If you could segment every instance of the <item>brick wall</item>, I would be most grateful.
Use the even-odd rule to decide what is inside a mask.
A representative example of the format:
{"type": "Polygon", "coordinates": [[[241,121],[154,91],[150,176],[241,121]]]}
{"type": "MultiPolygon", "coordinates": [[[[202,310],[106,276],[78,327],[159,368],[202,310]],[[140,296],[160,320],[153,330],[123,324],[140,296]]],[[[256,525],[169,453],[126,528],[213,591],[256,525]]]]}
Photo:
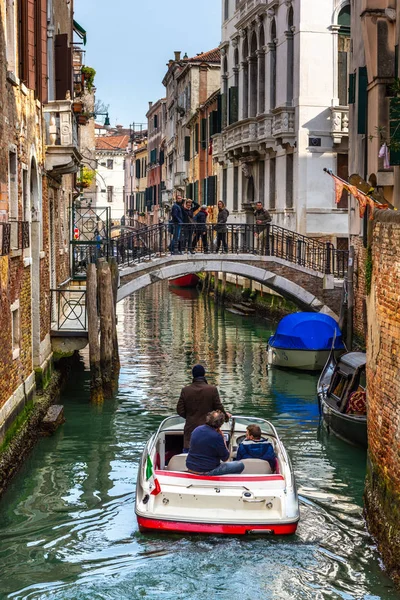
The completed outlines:
{"type": "Polygon", "coordinates": [[[400,329],[400,215],[392,211],[375,211],[376,219],[373,230],[372,255],[373,266],[371,291],[367,298],[368,329],[367,344],[368,433],[369,443],[368,471],[365,497],[367,522],[372,533],[376,538],[386,566],[390,574],[400,583],[400,329]]]}
{"type": "Polygon", "coordinates": [[[366,326],[367,321],[366,308],[365,265],[366,267],[367,250],[364,246],[362,237],[358,236],[353,236],[350,243],[354,246],[355,252],[354,287],[354,316],[353,321],[354,333],[361,341],[365,342],[367,333],[366,326]]]}

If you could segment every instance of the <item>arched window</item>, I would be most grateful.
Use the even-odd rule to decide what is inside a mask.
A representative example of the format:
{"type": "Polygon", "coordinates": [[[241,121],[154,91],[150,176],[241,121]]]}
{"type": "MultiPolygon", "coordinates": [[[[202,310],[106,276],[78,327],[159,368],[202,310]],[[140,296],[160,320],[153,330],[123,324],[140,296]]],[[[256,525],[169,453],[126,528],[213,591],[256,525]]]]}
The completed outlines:
{"type": "Polygon", "coordinates": [[[263,114],[265,111],[265,49],[265,39],[264,28],[262,24],[261,26],[259,36],[259,43],[258,64],[258,68],[259,96],[258,103],[259,101],[258,112],[259,114],[263,114]]]}
{"type": "Polygon", "coordinates": [[[288,104],[291,104],[293,100],[294,86],[294,43],[293,34],[294,16],[293,9],[294,8],[290,7],[288,13],[287,45],[287,100],[288,104]]]}
{"type": "Polygon", "coordinates": [[[250,117],[255,117],[257,113],[258,87],[258,76],[257,53],[257,37],[254,31],[251,37],[251,41],[249,63],[250,96],[250,117]]]}
{"type": "Polygon", "coordinates": [[[270,107],[271,109],[275,108],[276,104],[276,41],[275,43],[277,33],[276,32],[276,22],[274,18],[271,25],[271,29],[270,56],[270,107]]]}
{"type": "Polygon", "coordinates": [[[239,87],[239,52],[237,48],[236,48],[234,52],[234,85],[237,87],[239,87]]]}
{"type": "Polygon", "coordinates": [[[348,104],[348,99],[347,95],[348,85],[349,60],[350,56],[351,10],[350,5],[345,5],[340,11],[338,16],[337,23],[339,27],[338,36],[338,90],[339,106],[345,106],[348,104]]]}

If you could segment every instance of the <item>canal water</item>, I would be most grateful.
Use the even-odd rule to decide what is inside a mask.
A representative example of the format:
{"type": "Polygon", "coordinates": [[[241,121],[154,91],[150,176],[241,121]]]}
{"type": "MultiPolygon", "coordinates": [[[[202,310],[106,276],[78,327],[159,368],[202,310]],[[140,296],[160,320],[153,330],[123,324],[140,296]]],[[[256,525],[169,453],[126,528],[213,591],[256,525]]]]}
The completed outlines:
{"type": "Polygon", "coordinates": [[[89,378],[84,359],[64,394],[66,422],[54,437],[42,439],[0,502],[0,599],[42,599],[69,600],[127,599],[244,600],[291,599],[400,600],[400,596],[384,573],[362,518],[362,498],[365,470],[365,453],[328,436],[320,429],[316,395],[317,376],[266,369],[266,342],[274,326],[265,320],[237,316],[215,306],[210,300],[189,291],[171,291],[163,284],[155,284],[119,304],[119,338],[122,369],[117,397],[100,407],[89,403],[89,378]],[[226,408],[233,413],[266,417],[275,423],[294,463],[301,502],[301,520],[296,535],[286,538],[228,538],[213,536],[143,535],[138,532],[134,512],[134,498],[137,467],[144,443],[164,417],[173,413],[181,387],[189,382],[191,366],[201,360],[207,367],[209,381],[218,385],[226,408]]]}

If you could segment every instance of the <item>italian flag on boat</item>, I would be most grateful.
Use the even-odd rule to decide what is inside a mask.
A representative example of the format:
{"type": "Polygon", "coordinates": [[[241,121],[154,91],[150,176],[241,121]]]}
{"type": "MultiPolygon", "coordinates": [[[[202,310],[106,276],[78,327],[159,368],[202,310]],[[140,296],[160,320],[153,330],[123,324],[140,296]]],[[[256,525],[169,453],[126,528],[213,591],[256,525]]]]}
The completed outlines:
{"type": "Polygon", "coordinates": [[[161,491],[161,488],[158,480],[154,475],[153,463],[149,455],[147,456],[146,469],[146,479],[149,483],[150,491],[151,495],[157,496],[161,491]]]}

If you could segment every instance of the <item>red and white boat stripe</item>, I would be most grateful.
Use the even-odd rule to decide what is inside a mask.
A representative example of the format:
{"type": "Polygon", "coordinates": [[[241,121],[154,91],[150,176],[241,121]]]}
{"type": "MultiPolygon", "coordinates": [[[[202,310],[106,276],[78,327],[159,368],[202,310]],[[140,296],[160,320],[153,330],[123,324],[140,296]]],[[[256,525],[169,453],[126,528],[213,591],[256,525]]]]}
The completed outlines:
{"type": "Polygon", "coordinates": [[[151,530],[190,533],[237,535],[244,535],[248,533],[269,533],[277,535],[287,535],[294,534],[297,528],[297,522],[286,524],[229,524],[184,522],[152,519],[138,516],[137,518],[140,531],[144,532],[151,530]]]}

